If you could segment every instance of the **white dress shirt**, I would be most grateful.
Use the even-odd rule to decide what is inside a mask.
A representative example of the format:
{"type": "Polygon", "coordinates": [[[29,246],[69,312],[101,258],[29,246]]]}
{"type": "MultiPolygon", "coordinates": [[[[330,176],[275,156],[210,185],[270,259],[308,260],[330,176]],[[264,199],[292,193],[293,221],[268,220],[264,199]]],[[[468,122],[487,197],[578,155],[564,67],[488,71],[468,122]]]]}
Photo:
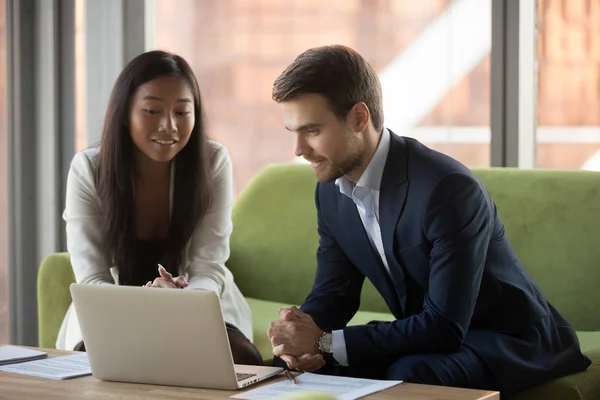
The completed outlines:
{"type": "MultiPolygon", "coordinates": [[[[335,182],[341,193],[351,198],[357,206],[357,209],[371,243],[380,255],[381,260],[387,271],[391,275],[384,251],[379,220],[379,205],[380,185],[389,151],[390,143],[390,132],[384,128],[376,150],[373,156],[356,185],[344,176],[339,178],[335,182]]],[[[333,356],[338,363],[343,366],[349,366],[345,341],[343,330],[337,330],[332,332],[332,338],[333,356]]]]}
{"type": "MultiPolygon", "coordinates": [[[[232,231],[231,210],[234,201],[232,164],[227,150],[217,142],[209,141],[211,157],[211,182],[214,186],[214,196],[207,212],[195,229],[185,248],[184,257],[179,267],[179,274],[186,276],[189,284],[186,289],[196,289],[209,290],[216,292],[220,299],[224,320],[236,326],[249,340],[253,339],[251,312],[248,304],[236,285],[232,274],[225,265],[230,253],[229,240],[232,231]]],[[[67,247],[77,283],[94,284],[118,284],[117,268],[104,256],[101,232],[103,216],[94,179],[99,148],[89,148],[75,155],[71,164],[67,179],[66,202],[63,217],[66,223],[67,247]]],[[[82,341],[82,336],[72,303],[61,325],[55,348],[71,350],[82,341]]],[[[189,318],[202,318],[198,315],[189,318]]],[[[171,201],[173,192],[171,183],[171,201]]]]}

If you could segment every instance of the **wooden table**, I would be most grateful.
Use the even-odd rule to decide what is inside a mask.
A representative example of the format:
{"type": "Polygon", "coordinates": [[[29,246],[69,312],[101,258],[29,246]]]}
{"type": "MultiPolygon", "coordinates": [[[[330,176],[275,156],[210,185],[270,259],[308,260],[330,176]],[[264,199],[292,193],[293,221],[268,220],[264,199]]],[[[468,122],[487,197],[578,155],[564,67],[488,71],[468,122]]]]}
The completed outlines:
{"type": "MultiPolygon", "coordinates": [[[[100,381],[91,376],[61,381],[40,378],[0,371],[0,399],[17,399],[21,400],[40,399],[118,399],[126,400],[141,399],[194,399],[198,400],[219,399],[225,399],[238,392],[222,390],[215,390],[175,387],[100,381]]],[[[368,396],[368,399],[375,400],[407,399],[415,400],[500,400],[498,392],[402,383],[390,389],[368,396]]],[[[40,349],[49,353],[49,357],[72,354],[74,352],[40,349]]],[[[267,384],[286,379],[283,375],[269,380],[260,384],[267,384]]],[[[260,386],[255,384],[247,390],[260,386]]]]}

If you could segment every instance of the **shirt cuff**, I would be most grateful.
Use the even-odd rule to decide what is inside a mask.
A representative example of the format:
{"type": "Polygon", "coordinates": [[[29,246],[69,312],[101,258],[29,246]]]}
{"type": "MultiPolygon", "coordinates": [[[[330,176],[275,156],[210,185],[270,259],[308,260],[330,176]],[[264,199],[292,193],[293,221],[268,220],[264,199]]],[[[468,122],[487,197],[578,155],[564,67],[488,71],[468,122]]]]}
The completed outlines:
{"type": "Polygon", "coordinates": [[[344,366],[349,366],[345,341],[344,334],[343,330],[336,330],[332,332],[332,338],[333,356],[339,365],[344,366]]]}

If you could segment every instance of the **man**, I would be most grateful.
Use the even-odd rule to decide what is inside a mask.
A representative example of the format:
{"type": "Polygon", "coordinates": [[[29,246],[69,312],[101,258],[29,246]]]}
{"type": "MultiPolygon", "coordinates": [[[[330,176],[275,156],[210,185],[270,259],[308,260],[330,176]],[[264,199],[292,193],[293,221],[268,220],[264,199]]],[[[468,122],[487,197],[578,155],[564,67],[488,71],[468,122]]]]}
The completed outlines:
{"type": "Polygon", "coordinates": [[[310,162],[318,181],[315,195],[320,239],[317,255],[317,269],[314,286],[300,309],[280,309],[280,320],[272,322],[268,330],[274,353],[292,369],[401,380],[429,384],[500,390],[506,396],[559,376],[585,370],[591,362],[581,352],[574,330],[546,300],[515,255],[490,195],[475,175],[458,161],[430,149],[413,139],[398,136],[384,127],[380,83],[374,71],[356,51],[339,45],[310,49],[298,57],[274,82],[273,99],[281,105],[286,129],[296,136],[296,154],[310,162]],[[359,308],[361,288],[366,277],[376,286],[396,320],[349,327],[345,326],[359,308]]]}

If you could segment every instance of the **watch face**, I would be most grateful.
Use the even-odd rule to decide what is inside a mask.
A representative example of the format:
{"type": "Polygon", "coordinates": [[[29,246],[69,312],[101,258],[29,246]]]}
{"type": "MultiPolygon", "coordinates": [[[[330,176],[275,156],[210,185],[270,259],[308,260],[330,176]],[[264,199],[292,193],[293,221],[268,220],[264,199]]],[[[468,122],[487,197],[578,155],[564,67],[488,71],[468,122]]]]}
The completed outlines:
{"type": "Polygon", "coordinates": [[[323,352],[329,353],[333,353],[332,346],[332,333],[328,333],[321,336],[319,342],[320,342],[320,346],[323,352]]]}

